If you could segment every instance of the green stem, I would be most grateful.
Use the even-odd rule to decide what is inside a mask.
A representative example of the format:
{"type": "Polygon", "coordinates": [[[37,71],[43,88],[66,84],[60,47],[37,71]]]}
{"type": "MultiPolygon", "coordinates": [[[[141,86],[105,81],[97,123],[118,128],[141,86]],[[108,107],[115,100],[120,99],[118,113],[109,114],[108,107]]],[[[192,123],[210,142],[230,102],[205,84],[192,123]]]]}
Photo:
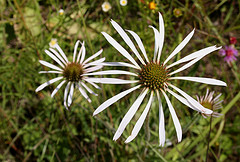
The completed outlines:
{"type": "MultiPolygon", "coordinates": [[[[148,113],[146,118],[145,121],[145,136],[146,146],[148,142],[149,144],[150,136],[149,121],[149,113],[148,113]]],[[[147,146],[144,151],[143,159],[145,159],[148,149],[147,146]]]]}
{"type": "Polygon", "coordinates": [[[208,142],[206,156],[206,162],[208,161],[208,153],[209,149],[210,145],[209,147],[210,141],[211,127],[212,120],[212,116],[211,114],[210,121],[210,128],[208,136],[208,142]]]}

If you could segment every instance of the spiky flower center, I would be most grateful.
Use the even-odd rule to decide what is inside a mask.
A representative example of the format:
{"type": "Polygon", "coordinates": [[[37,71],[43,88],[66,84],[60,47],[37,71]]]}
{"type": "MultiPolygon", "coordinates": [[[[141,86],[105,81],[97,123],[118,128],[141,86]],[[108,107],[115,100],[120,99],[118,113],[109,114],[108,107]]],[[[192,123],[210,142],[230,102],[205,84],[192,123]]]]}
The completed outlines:
{"type": "Polygon", "coordinates": [[[151,62],[146,65],[142,67],[141,72],[140,70],[139,74],[140,84],[141,82],[142,86],[147,87],[153,90],[159,89],[157,90],[163,89],[166,85],[166,83],[168,79],[168,72],[164,66],[160,64],[151,62]]]}
{"type": "Polygon", "coordinates": [[[72,63],[68,64],[65,68],[63,72],[63,76],[69,81],[73,82],[77,82],[82,79],[83,69],[81,65],[76,63],[72,63]]]}

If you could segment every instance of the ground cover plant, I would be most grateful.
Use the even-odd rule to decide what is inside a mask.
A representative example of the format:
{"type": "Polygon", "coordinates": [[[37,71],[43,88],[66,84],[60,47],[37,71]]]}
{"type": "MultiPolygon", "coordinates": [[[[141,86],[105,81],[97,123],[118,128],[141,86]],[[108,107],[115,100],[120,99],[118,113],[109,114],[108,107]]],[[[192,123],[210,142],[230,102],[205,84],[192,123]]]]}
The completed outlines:
{"type": "MultiPolygon", "coordinates": [[[[12,0],[0,0],[0,34],[0,49],[1,53],[0,82],[1,95],[0,114],[0,161],[122,161],[126,160],[139,161],[240,161],[240,141],[238,136],[240,132],[240,65],[239,61],[240,15],[240,2],[236,0],[208,1],[185,1],[175,0],[169,1],[127,0],[111,0],[107,1],[91,0],[64,1],[12,0]],[[43,65],[57,65],[58,57],[54,57],[44,50],[56,49],[58,45],[64,52],[68,60],[81,60],[76,51],[75,43],[79,45],[78,51],[84,46],[86,59],[97,53],[97,57],[87,63],[91,65],[93,61],[118,62],[129,62],[127,58],[123,57],[115,48],[110,45],[101,32],[107,33],[126,49],[135,60],[138,58],[118,33],[112,26],[112,19],[126,29],[136,32],[143,42],[149,60],[153,59],[155,43],[155,33],[149,26],[159,29],[159,11],[163,17],[165,30],[164,45],[162,49],[161,60],[166,60],[171,53],[195,27],[194,35],[184,48],[169,61],[169,65],[194,52],[215,45],[222,48],[209,54],[184,71],[178,76],[204,77],[217,79],[226,83],[227,87],[209,85],[181,80],[172,80],[172,84],[182,89],[202,105],[214,111],[212,115],[194,111],[177,100],[174,96],[167,94],[179,120],[182,128],[182,137],[180,143],[175,128],[175,124],[167,103],[161,94],[163,112],[165,117],[166,140],[164,144],[159,142],[159,112],[158,97],[154,95],[148,116],[137,136],[129,143],[125,143],[148,103],[144,101],[118,140],[114,141],[113,138],[123,118],[140,94],[142,90],[134,91],[131,95],[127,95],[97,115],[93,116],[95,110],[108,99],[135,86],[134,83],[121,85],[94,83],[90,80],[86,85],[81,83],[88,95],[78,90],[78,86],[68,86],[70,90],[70,97],[66,97],[65,90],[66,84],[56,92],[56,88],[62,81],[54,83],[42,89],[40,85],[59,76],[60,75],[50,72],[38,72],[47,71],[51,69],[43,65]],[[39,60],[43,60],[52,64],[40,63],[39,60]]],[[[108,66],[103,65],[96,70],[122,70],[134,72],[130,67],[108,66]]],[[[134,80],[132,75],[110,74],[101,78],[112,78],[128,80],[134,80]]],[[[70,81],[79,81],[79,78],[73,78],[67,73],[68,69],[61,74],[68,77],[70,81]]],[[[78,70],[78,65],[71,63],[75,68],[74,72],[78,70]]],[[[138,51],[142,51],[137,44],[133,41],[138,51]]],[[[133,36],[128,32],[130,38],[134,40],[133,36]]],[[[173,66],[174,71],[179,69],[173,66]]],[[[142,61],[136,61],[140,65],[142,61]]],[[[173,93],[178,93],[172,89],[173,93]]]]}

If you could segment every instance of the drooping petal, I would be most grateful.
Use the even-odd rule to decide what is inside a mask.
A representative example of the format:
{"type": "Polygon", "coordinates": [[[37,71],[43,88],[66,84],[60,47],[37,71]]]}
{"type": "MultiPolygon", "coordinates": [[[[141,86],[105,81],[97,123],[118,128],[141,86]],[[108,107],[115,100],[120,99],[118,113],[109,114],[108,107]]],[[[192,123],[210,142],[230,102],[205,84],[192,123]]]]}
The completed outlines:
{"type": "Polygon", "coordinates": [[[83,64],[84,65],[93,59],[100,55],[103,51],[103,49],[100,50],[96,53],[84,61],[83,64]]]}
{"type": "Polygon", "coordinates": [[[162,16],[160,12],[159,13],[159,47],[157,60],[158,64],[160,62],[160,58],[164,42],[164,33],[165,35],[164,21],[162,16]]]}
{"type": "Polygon", "coordinates": [[[130,30],[125,30],[127,31],[133,36],[139,47],[145,58],[147,62],[149,62],[145,49],[143,44],[139,36],[134,32],[130,30]]]}
{"type": "Polygon", "coordinates": [[[129,143],[130,142],[136,137],[140,130],[145,120],[150,108],[152,102],[153,96],[153,91],[152,91],[148,102],[143,112],[135,125],[132,131],[130,136],[126,139],[125,143],[129,143]]]}
{"type": "Polygon", "coordinates": [[[50,51],[56,56],[57,56],[58,59],[62,61],[62,64],[63,62],[66,66],[67,62],[61,57],[63,56],[59,56],[61,55],[55,50],[51,48],[49,48],[50,51]]]}
{"type": "Polygon", "coordinates": [[[58,44],[56,44],[55,48],[57,49],[67,63],[69,62],[65,54],[62,50],[58,44]]]}
{"type": "Polygon", "coordinates": [[[154,30],[155,40],[154,54],[154,58],[153,60],[155,63],[156,59],[158,50],[159,49],[160,35],[157,29],[152,26],[148,26],[150,27],[154,30]]]}
{"type": "Polygon", "coordinates": [[[137,50],[133,43],[129,37],[119,24],[118,24],[113,20],[111,20],[111,22],[116,31],[118,32],[125,42],[130,48],[134,53],[143,65],[145,65],[145,63],[140,55],[137,50]]]}
{"type": "Polygon", "coordinates": [[[91,99],[90,99],[85,91],[81,86],[81,84],[80,86],[77,82],[76,86],[77,85],[80,92],[83,96],[84,98],[88,100],[89,103],[91,103],[91,99]]]}
{"type": "Polygon", "coordinates": [[[197,77],[173,77],[169,78],[171,80],[176,79],[185,80],[197,82],[203,83],[211,85],[227,86],[228,85],[224,82],[216,79],[209,78],[197,77]]]}
{"type": "Polygon", "coordinates": [[[164,62],[163,65],[164,65],[172,58],[185,47],[185,45],[189,42],[192,37],[194,33],[195,29],[192,29],[194,30],[190,33],[188,35],[174,50],[164,62]]]}
{"type": "Polygon", "coordinates": [[[163,147],[165,143],[165,128],[164,115],[162,103],[159,93],[158,89],[156,92],[157,92],[157,96],[159,104],[159,145],[163,147]]]}
{"type": "Polygon", "coordinates": [[[56,73],[61,74],[63,72],[57,71],[40,71],[39,74],[44,73],[56,73]]]}
{"type": "Polygon", "coordinates": [[[110,84],[128,84],[140,82],[137,80],[126,80],[114,78],[85,78],[86,81],[90,81],[95,83],[110,84]]]}
{"type": "Polygon", "coordinates": [[[67,101],[67,99],[69,88],[71,84],[71,82],[68,82],[68,83],[65,89],[64,94],[64,105],[67,110],[68,110],[67,101]]]}
{"type": "Polygon", "coordinates": [[[93,86],[98,89],[101,89],[98,85],[89,80],[87,81],[88,80],[84,80],[87,78],[83,78],[83,80],[89,83],[93,86]]]}
{"type": "Polygon", "coordinates": [[[206,114],[212,114],[213,111],[204,107],[198,102],[186,93],[180,89],[173,85],[169,83],[169,87],[170,86],[178,92],[184,97],[186,98],[191,105],[197,109],[198,109],[199,112],[206,114]]]}
{"type": "Polygon", "coordinates": [[[175,93],[169,89],[166,90],[181,102],[185,105],[192,109],[196,111],[200,111],[199,110],[195,108],[195,107],[190,104],[189,103],[185,98],[175,93]]]}
{"type": "Polygon", "coordinates": [[[140,69],[138,68],[134,65],[128,63],[122,62],[103,62],[105,63],[101,63],[100,65],[107,66],[123,66],[137,69],[140,69]]]}
{"type": "Polygon", "coordinates": [[[136,86],[132,88],[122,92],[117,95],[114,96],[103,103],[94,111],[93,116],[94,116],[101,112],[111,105],[119,100],[128,94],[139,88],[140,88],[141,85],[137,85],[139,86],[136,86]]]}
{"type": "Polygon", "coordinates": [[[48,67],[59,71],[64,71],[62,69],[52,64],[42,60],[39,60],[39,62],[43,65],[48,67]]]}
{"type": "Polygon", "coordinates": [[[95,65],[103,65],[101,63],[105,61],[105,57],[100,59],[87,64],[83,65],[83,69],[84,68],[95,65]]]}
{"type": "Polygon", "coordinates": [[[120,70],[105,70],[107,71],[102,71],[90,73],[83,74],[83,76],[96,75],[103,75],[118,74],[123,74],[135,76],[139,76],[136,74],[131,72],[120,70]]]}
{"type": "Polygon", "coordinates": [[[148,89],[143,89],[142,92],[133,104],[125,115],[120,124],[113,138],[113,140],[117,140],[121,135],[126,127],[133,117],[140,106],[140,105],[145,97],[149,89],[147,88],[148,89]]]}
{"type": "Polygon", "coordinates": [[[62,67],[64,68],[64,66],[59,59],[50,52],[47,50],[45,50],[45,53],[49,56],[55,61],[62,67]]]}
{"type": "Polygon", "coordinates": [[[47,86],[59,80],[63,79],[62,75],[61,77],[58,77],[50,80],[44,83],[38,87],[35,91],[36,92],[40,91],[41,90],[47,86]]]}
{"type": "Polygon", "coordinates": [[[58,91],[66,81],[67,80],[63,80],[54,90],[51,95],[52,98],[58,91]]]}
{"type": "Polygon", "coordinates": [[[182,139],[182,130],[179,120],[173,107],[168,97],[164,91],[162,90],[161,90],[167,102],[167,104],[169,108],[173,121],[173,122],[175,126],[178,140],[179,143],[182,139]]]}
{"type": "Polygon", "coordinates": [[[100,69],[104,66],[101,65],[98,65],[96,66],[85,69],[84,70],[85,75],[87,73],[88,73],[99,70],[100,69]]]}
{"type": "Polygon", "coordinates": [[[200,50],[188,55],[177,61],[167,66],[167,69],[179,64],[182,63],[186,62],[191,60],[202,56],[210,53],[218,49],[216,46],[210,46],[212,47],[208,47],[200,50]]]}
{"type": "Polygon", "coordinates": [[[99,96],[91,90],[85,83],[81,82],[80,82],[83,87],[91,94],[96,95],[94,96],[99,96]]]}
{"type": "MultiPolygon", "coordinates": [[[[175,71],[170,73],[169,75],[172,75],[182,71],[186,69],[194,64],[198,61],[202,59],[204,57],[210,53],[207,53],[194,59],[180,68],[176,70],[175,71]]],[[[222,47],[219,47],[216,49],[220,49],[222,47]]]]}
{"type": "Polygon", "coordinates": [[[70,89],[70,91],[68,97],[68,106],[69,108],[72,102],[74,89],[74,83],[72,83],[70,89]]]}
{"type": "Polygon", "coordinates": [[[78,46],[80,42],[79,39],[75,44],[74,48],[73,61],[74,63],[75,61],[76,55],[78,46]]]}
{"type": "Polygon", "coordinates": [[[115,40],[109,35],[107,33],[103,32],[102,33],[103,35],[112,46],[116,49],[134,65],[139,69],[141,69],[137,63],[129,53],[115,40]]]}

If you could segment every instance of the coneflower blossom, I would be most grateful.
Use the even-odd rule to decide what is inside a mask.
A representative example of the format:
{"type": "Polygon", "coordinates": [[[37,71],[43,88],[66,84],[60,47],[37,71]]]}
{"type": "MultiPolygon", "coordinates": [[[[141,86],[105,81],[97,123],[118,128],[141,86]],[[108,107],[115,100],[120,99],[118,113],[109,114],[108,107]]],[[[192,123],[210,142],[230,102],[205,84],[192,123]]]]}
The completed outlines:
{"type": "Polygon", "coordinates": [[[235,46],[231,46],[231,45],[229,46],[225,46],[223,50],[222,48],[219,52],[219,53],[221,56],[225,56],[224,61],[227,61],[225,62],[230,63],[237,60],[238,52],[234,47],[235,46]]]}
{"type": "Polygon", "coordinates": [[[213,110],[213,113],[211,114],[206,114],[202,113],[202,115],[205,119],[208,116],[218,117],[222,115],[222,114],[216,112],[216,110],[222,108],[222,107],[221,103],[224,101],[219,99],[221,95],[222,94],[217,95],[215,98],[213,97],[215,92],[213,91],[209,93],[209,89],[208,88],[205,96],[203,96],[197,97],[198,102],[206,108],[211,109],[209,110],[213,110]]]}
{"type": "Polygon", "coordinates": [[[187,77],[183,76],[173,77],[173,75],[186,69],[210,53],[221,48],[222,47],[211,46],[195,52],[167,66],[168,61],[173,58],[176,54],[180,52],[189,41],[194,34],[194,30],[180,43],[168,57],[165,61],[160,61],[160,59],[164,41],[164,22],[161,14],[159,12],[159,31],[151,26],[155,35],[155,45],[154,56],[152,61],[149,60],[142,42],[139,36],[134,32],[130,30],[125,30],[133,37],[144,57],[141,56],[131,39],[122,27],[112,20],[110,21],[115,29],[120,35],[136,56],[140,62],[134,60],[134,58],[115,40],[111,36],[104,32],[101,32],[106,39],[114,48],[132,63],[118,62],[105,62],[101,65],[108,66],[123,66],[135,69],[135,73],[121,70],[113,70],[107,73],[106,71],[93,73],[95,75],[112,74],[131,75],[135,77],[135,80],[126,80],[110,78],[94,78],[90,81],[97,83],[120,84],[136,83],[137,85],[114,96],[103,103],[94,111],[93,115],[96,115],[128,94],[140,88],[140,94],[123,118],[112,140],[117,140],[120,136],[137,111],[147,94],[150,94],[146,107],[135,125],[130,136],[124,141],[127,143],[131,141],[136,137],[142,126],[152,104],[154,95],[157,96],[159,107],[159,136],[160,146],[164,146],[165,140],[165,131],[164,116],[161,95],[164,96],[170,111],[176,130],[178,142],[182,141],[182,129],[176,113],[166,93],[170,93],[181,102],[192,109],[205,114],[212,114],[213,111],[204,107],[193,98],[179,88],[173,85],[175,79],[191,81],[214,85],[226,86],[226,83],[215,79],[196,77],[187,77]],[[173,72],[172,67],[184,62],[189,62],[173,72]],[[179,94],[175,93],[171,89],[176,90],[179,94]]]}
{"type": "Polygon", "coordinates": [[[95,58],[101,54],[103,50],[102,49],[87,59],[85,61],[86,50],[84,44],[84,42],[82,43],[78,40],[75,45],[74,50],[73,56],[73,60],[71,63],[68,59],[58,44],[55,44],[55,48],[59,51],[58,52],[52,48],[49,48],[49,50],[45,50],[45,53],[61,66],[61,67],[56,66],[52,64],[42,60],[38,61],[43,65],[55,70],[51,71],[41,71],[38,73],[52,73],[59,74],[60,76],[56,78],[50,80],[44,83],[37,88],[36,91],[37,92],[41,90],[51,84],[58,81],[62,80],[60,84],[55,88],[51,95],[52,98],[64,84],[67,84],[64,91],[64,105],[67,110],[70,105],[71,105],[73,97],[74,89],[74,88],[78,88],[83,97],[87,99],[90,103],[92,101],[91,100],[84,89],[86,89],[89,93],[97,96],[97,94],[92,91],[85,83],[87,82],[89,83],[94,87],[100,89],[100,87],[94,83],[90,81],[88,81],[89,77],[85,76],[91,72],[96,71],[102,68],[103,66],[98,64],[103,62],[106,58],[102,58],[98,60],[91,62],[90,61],[95,58]],[[79,43],[83,44],[82,45],[80,50],[77,56],[77,53],[79,43]]]}

